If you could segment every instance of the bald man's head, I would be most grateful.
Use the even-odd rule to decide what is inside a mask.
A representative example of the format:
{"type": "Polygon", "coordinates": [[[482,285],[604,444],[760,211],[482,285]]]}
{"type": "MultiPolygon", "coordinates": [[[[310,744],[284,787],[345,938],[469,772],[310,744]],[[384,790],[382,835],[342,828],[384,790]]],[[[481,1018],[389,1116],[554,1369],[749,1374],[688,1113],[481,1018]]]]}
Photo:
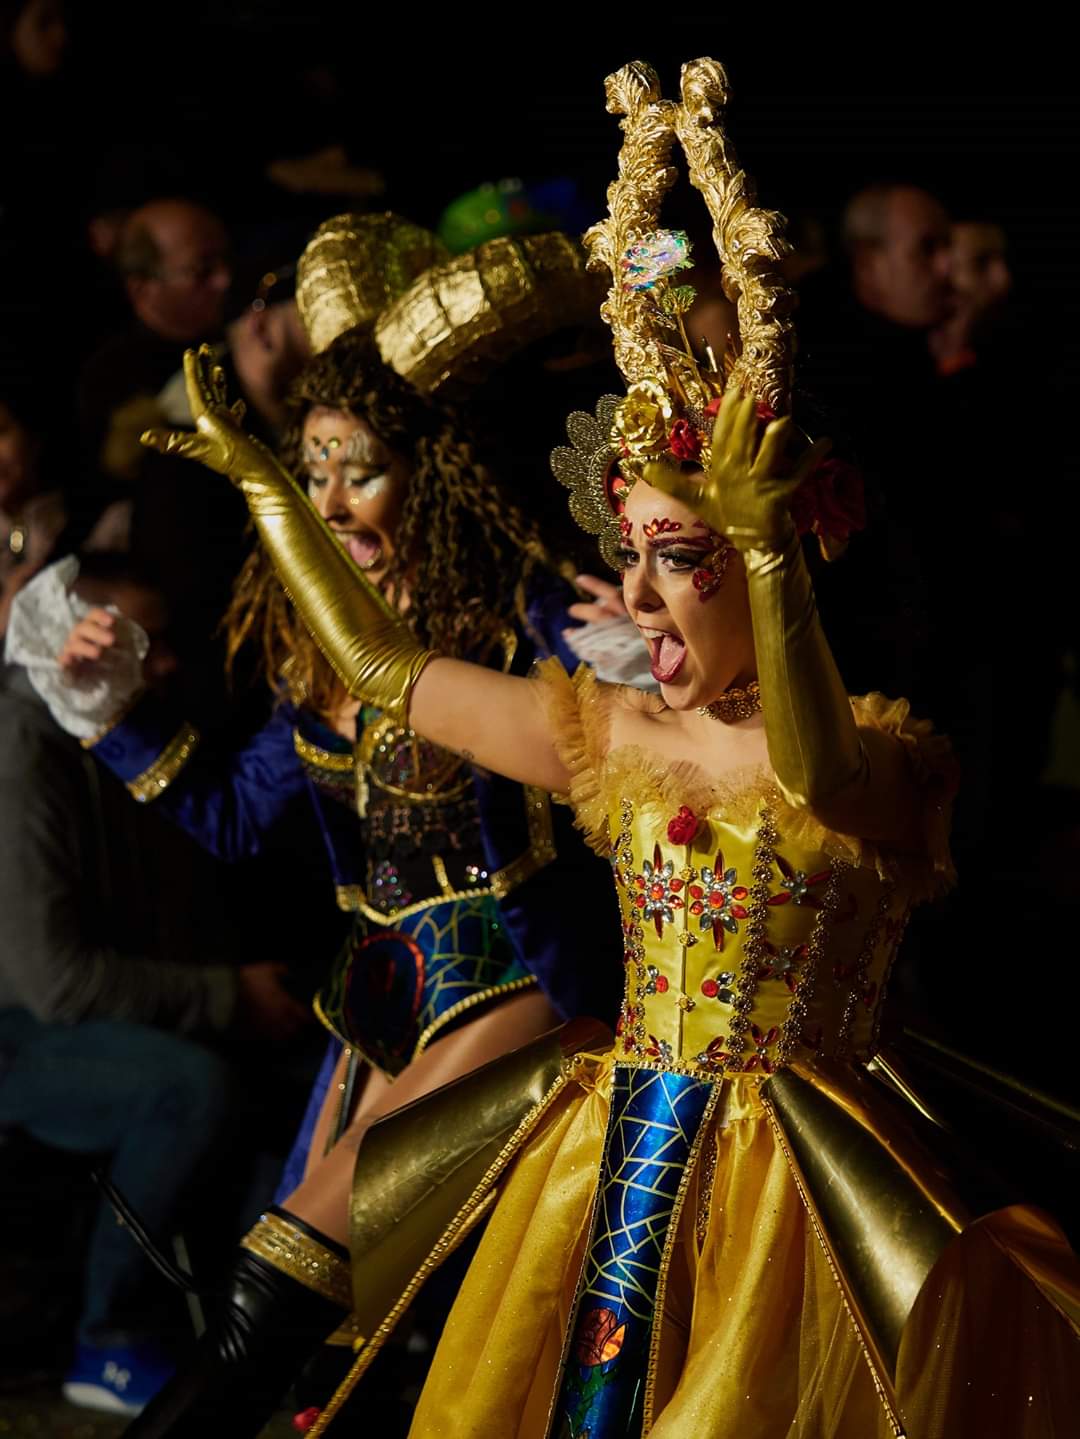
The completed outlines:
{"type": "Polygon", "coordinates": [[[844,216],[844,240],[851,259],[855,296],[864,308],[906,328],[929,329],[942,322],[948,313],[950,224],[946,210],[934,196],[913,185],[877,185],[858,193],[849,203],[844,216]]]}
{"type": "Polygon", "coordinates": [[[221,220],[205,208],[187,199],[158,199],[133,212],[125,224],[117,250],[117,259],[133,310],[143,325],[163,338],[186,344],[211,339],[223,322],[225,295],[231,280],[228,237],[221,220]]]}

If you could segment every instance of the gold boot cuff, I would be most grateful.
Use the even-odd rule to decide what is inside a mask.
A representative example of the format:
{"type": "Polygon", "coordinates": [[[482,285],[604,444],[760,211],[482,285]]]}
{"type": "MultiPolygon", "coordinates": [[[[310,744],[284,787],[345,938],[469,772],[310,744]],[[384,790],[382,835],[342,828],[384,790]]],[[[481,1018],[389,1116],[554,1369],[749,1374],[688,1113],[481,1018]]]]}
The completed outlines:
{"type": "Polygon", "coordinates": [[[353,1302],[350,1269],[346,1261],[326,1248],[301,1229],[272,1213],[266,1213],[241,1241],[241,1246],[311,1290],[339,1305],[346,1312],[351,1311],[353,1302]]]}

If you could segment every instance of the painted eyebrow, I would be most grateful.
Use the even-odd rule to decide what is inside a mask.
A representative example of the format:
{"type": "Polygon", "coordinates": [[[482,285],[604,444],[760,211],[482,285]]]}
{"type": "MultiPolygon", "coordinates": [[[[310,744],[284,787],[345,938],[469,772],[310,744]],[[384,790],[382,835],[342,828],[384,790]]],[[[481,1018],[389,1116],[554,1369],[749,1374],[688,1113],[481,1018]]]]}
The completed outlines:
{"type": "Polygon", "coordinates": [[[659,537],[645,541],[649,548],[655,549],[674,548],[686,548],[705,551],[716,547],[709,539],[698,536],[683,535],[659,537]]]}

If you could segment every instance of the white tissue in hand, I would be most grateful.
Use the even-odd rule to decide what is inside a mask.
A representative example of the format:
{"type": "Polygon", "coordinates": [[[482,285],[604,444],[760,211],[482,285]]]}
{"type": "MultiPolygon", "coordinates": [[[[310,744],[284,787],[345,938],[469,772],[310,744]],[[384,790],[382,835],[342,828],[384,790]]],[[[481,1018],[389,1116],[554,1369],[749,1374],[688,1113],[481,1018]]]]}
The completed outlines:
{"type": "Polygon", "coordinates": [[[76,557],[70,556],[39,572],[13,599],[6,639],[6,661],[24,666],[31,683],[63,730],[81,739],[91,739],[110,724],[143,686],[142,663],[149,649],[149,638],[141,627],[109,605],[108,612],[116,616],[115,642],[96,662],[69,670],[61,669],[57,658],[73,626],[95,608],[70,590],[80,572],[76,557]]]}
{"type": "Polygon", "coordinates": [[[590,622],[563,633],[567,645],[576,656],[595,670],[598,678],[608,683],[622,683],[639,689],[654,691],[659,688],[651,674],[649,651],[636,626],[628,619],[613,619],[609,621],[590,622]]]}

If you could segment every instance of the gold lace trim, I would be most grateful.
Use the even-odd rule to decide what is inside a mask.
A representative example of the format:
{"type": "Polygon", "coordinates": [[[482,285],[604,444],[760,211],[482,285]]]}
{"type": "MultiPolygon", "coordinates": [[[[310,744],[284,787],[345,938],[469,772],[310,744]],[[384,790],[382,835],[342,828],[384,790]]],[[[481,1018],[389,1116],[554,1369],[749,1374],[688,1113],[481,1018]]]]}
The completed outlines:
{"type": "Polygon", "coordinates": [[[350,1269],[347,1262],[327,1249],[301,1230],[274,1214],[265,1213],[241,1242],[241,1246],[314,1292],[332,1301],[351,1314],[353,1304],[350,1269]]]}
{"type": "Polygon", "coordinates": [[[612,706],[624,703],[640,709],[657,704],[656,698],[598,681],[593,671],[583,664],[571,678],[556,658],[535,666],[560,755],[571,776],[570,799],[578,825],[592,847],[605,857],[610,852],[608,816],[620,799],[631,798],[637,807],[660,811],[665,819],[685,804],[702,816],[712,812],[726,821],[746,827],[754,823],[764,803],[771,808],[787,841],[820,850],[826,857],[876,871],[883,880],[901,884],[910,902],[933,898],[955,880],[948,845],[952,790],[955,786],[955,763],[948,740],[934,732],[929,722],[910,718],[910,704],[874,693],[850,700],[857,725],[889,735],[903,747],[912,780],[920,791],[925,842],[921,853],[904,854],[866,840],[828,830],[808,809],[797,809],[784,801],[771,774],[763,768],[749,769],[719,781],[690,760],[673,762],[640,745],[622,744],[609,749],[612,706]]]}
{"type": "Polygon", "coordinates": [[[307,740],[294,727],[293,736],[295,751],[302,761],[315,767],[339,773],[351,773],[355,767],[355,760],[353,754],[341,754],[327,750],[307,740]]]}
{"type": "Polygon", "coordinates": [[[195,727],[185,724],[163,750],[156,760],[138,776],[127,783],[127,788],[137,802],[146,803],[158,798],[178,776],[189,760],[200,742],[200,733],[195,727]]]}

